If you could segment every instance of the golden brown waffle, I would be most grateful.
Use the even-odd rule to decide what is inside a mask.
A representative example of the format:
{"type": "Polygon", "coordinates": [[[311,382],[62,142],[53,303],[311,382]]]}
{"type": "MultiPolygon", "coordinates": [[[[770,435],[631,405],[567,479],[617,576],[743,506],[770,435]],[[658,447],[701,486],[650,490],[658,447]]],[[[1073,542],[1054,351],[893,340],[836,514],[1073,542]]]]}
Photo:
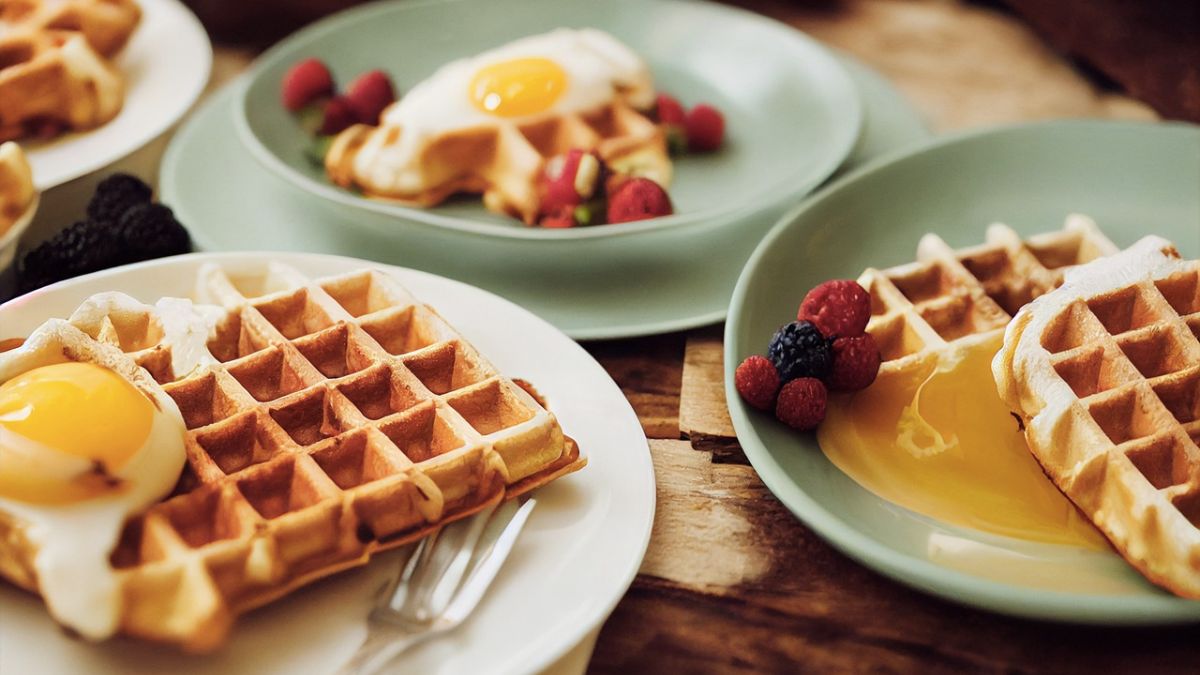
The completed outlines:
{"type": "Polygon", "coordinates": [[[1169,241],[1149,236],[1121,254],[1074,271],[1062,287],[1023,309],[1006,330],[1003,348],[992,365],[1000,395],[1025,420],[1026,440],[1047,474],[1108,537],[1126,559],[1152,581],[1182,595],[1200,599],[1200,361],[1200,261],[1182,261],[1169,241]]]}
{"type": "Polygon", "coordinates": [[[956,345],[985,341],[998,335],[1022,306],[1059,285],[1065,269],[1116,252],[1116,248],[1087,217],[1070,215],[1062,231],[1036,235],[1024,241],[1011,229],[998,223],[989,227],[983,245],[955,250],[935,234],[927,234],[920,242],[915,262],[883,270],[867,269],[857,281],[872,294],[872,315],[867,329],[879,346],[882,358],[880,376],[924,365],[956,345]]]}
{"type": "Polygon", "coordinates": [[[130,0],[68,0],[57,2],[38,0],[0,0],[0,141],[23,137],[38,125],[54,124],[76,129],[88,129],[107,122],[120,110],[123,96],[123,83],[107,59],[123,47],[140,19],[140,8],[130,0]]]}
{"type": "Polygon", "coordinates": [[[665,187],[670,184],[672,170],[663,130],[645,115],[620,99],[587,115],[562,115],[526,124],[499,121],[494,126],[471,128],[435,136],[411,155],[413,161],[403,169],[421,178],[416,188],[401,188],[392,179],[392,171],[379,171],[378,164],[405,141],[402,127],[355,125],[338,134],[326,157],[325,164],[330,180],[341,186],[361,190],[365,195],[422,207],[434,206],[457,192],[482,193],[485,206],[490,210],[518,217],[528,224],[536,223],[539,201],[537,182],[546,160],[574,149],[594,150],[617,172],[649,177],[665,187]]]}
{"type": "MultiPolygon", "coordinates": [[[[12,226],[26,214],[36,195],[32,177],[32,170],[20,146],[13,142],[0,143],[0,241],[12,226]]],[[[0,251],[0,266],[7,264],[0,251]]]]}
{"type": "MultiPolygon", "coordinates": [[[[213,329],[199,348],[188,344],[170,306],[130,307],[102,299],[71,320],[98,342],[115,346],[148,371],[178,405],[187,428],[187,465],[174,496],[128,523],[112,557],[124,591],[120,630],[135,637],[177,643],[195,652],[221,645],[235,616],[334,572],[365,563],[372,553],[423,537],[435,528],[581,468],[586,462],[554,417],[525,390],[501,374],[431,308],[417,301],[383,272],[369,270],[311,281],[292,269],[274,264],[255,278],[230,278],[219,266],[207,265],[200,274],[198,296],[224,307],[210,318],[213,329]]],[[[29,580],[9,572],[20,551],[19,529],[0,539],[0,571],[19,583],[29,580]]]]}

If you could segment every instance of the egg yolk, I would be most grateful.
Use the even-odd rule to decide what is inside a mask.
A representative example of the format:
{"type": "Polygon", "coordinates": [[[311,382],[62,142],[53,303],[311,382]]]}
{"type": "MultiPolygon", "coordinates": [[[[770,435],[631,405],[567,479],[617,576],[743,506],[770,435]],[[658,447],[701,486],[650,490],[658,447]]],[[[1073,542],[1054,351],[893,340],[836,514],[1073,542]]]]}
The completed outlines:
{"type": "Polygon", "coordinates": [[[484,66],[476,72],[470,84],[470,96],[475,107],[483,112],[503,117],[518,117],[536,114],[550,109],[565,91],[568,79],[565,71],[553,60],[537,57],[509,60],[484,66]]]}
{"type": "Polygon", "coordinates": [[[910,369],[882,374],[869,388],[853,394],[830,397],[825,421],[819,427],[818,440],[823,452],[838,467],[866,489],[898,505],[945,522],[1025,540],[1106,550],[1106,540],[1048,478],[1029,450],[1017,422],[997,394],[989,364],[1003,342],[1001,334],[992,339],[969,347],[958,353],[910,369]]]}
{"type": "Polygon", "coordinates": [[[145,444],[151,431],[155,407],[149,398],[126,380],[110,370],[91,363],[67,362],[30,370],[0,385],[0,497],[35,503],[64,503],[88,498],[112,487],[111,475],[122,468],[145,444]]]}

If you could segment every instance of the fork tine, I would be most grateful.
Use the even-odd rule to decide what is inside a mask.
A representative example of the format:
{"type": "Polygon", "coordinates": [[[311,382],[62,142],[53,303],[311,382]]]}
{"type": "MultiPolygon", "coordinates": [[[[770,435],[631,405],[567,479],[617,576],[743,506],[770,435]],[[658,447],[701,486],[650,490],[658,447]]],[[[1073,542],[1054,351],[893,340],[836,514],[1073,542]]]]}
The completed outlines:
{"type": "Polygon", "coordinates": [[[444,608],[435,604],[435,600],[443,601],[457,589],[463,578],[477,543],[491,515],[495,510],[493,506],[464,521],[452,524],[439,530],[437,539],[425,547],[430,553],[418,561],[415,572],[406,584],[408,591],[402,605],[392,604],[402,616],[411,620],[428,621],[438,614],[444,608]],[[445,587],[450,591],[439,591],[445,587]]]}
{"type": "Polygon", "coordinates": [[[456,624],[464,620],[475,608],[491,584],[499,570],[511,551],[536,504],[536,500],[531,498],[517,509],[513,510],[507,521],[481,553],[467,580],[463,583],[458,593],[444,611],[443,619],[452,624],[456,624]]]}

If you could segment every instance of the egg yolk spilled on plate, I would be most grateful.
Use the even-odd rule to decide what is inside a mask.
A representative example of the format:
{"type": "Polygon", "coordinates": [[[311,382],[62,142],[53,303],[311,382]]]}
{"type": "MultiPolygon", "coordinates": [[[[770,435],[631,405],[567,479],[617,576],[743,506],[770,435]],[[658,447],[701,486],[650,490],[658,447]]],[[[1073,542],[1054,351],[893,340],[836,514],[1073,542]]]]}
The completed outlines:
{"type": "Polygon", "coordinates": [[[902,371],[883,373],[869,388],[853,394],[831,396],[825,421],[818,427],[818,442],[828,458],[859,484],[884,499],[940,521],[1025,540],[1107,550],[1106,540],[1043,473],[1027,446],[1017,421],[998,397],[989,365],[1004,339],[999,335],[902,371]]]}
{"type": "Polygon", "coordinates": [[[551,108],[567,88],[568,77],[563,68],[549,58],[531,57],[508,60],[487,65],[477,70],[469,85],[471,99],[476,108],[483,112],[503,117],[518,117],[542,113],[551,108]]]}
{"type": "Polygon", "coordinates": [[[32,369],[0,385],[0,497],[31,503],[60,504],[83,500],[114,488],[114,481],[109,477],[139,452],[150,435],[155,409],[150,399],[129,382],[107,368],[89,363],[67,362],[32,369]]]}

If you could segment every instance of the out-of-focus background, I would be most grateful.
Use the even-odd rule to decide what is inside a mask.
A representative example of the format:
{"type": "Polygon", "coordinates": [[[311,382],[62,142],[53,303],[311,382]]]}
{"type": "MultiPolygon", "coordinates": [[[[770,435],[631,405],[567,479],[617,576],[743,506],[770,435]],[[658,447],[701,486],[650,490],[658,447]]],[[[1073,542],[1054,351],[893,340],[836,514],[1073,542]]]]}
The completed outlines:
{"type": "MultiPolygon", "coordinates": [[[[1088,110],[1080,104],[1120,108],[1120,117],[1158,117],[1200,122],[1200,1],[1180,0],[736,0],[736,4],[786,22],[831,45],[845,50],[887,75],[924,110],[938,110],[941,118],[929,120],[936,130],[1025,119],[1035,110],[1038,117],[1082,117],[1088,110]],[[1026,87],[1034,80],[1043,86],[1048,75],[1061,79],[1061,87],[1026,87]],[[1145,105],[1145,110],[1114,94],[1123,94],[1145,105]],[[937,100],[950,95],[955,101],[937,100]]],[[[226,47],[225,58],[236,48],[253,54],[311,21],[355,4],[352,0],[187,0],[219,47],[226,47]]]]}

